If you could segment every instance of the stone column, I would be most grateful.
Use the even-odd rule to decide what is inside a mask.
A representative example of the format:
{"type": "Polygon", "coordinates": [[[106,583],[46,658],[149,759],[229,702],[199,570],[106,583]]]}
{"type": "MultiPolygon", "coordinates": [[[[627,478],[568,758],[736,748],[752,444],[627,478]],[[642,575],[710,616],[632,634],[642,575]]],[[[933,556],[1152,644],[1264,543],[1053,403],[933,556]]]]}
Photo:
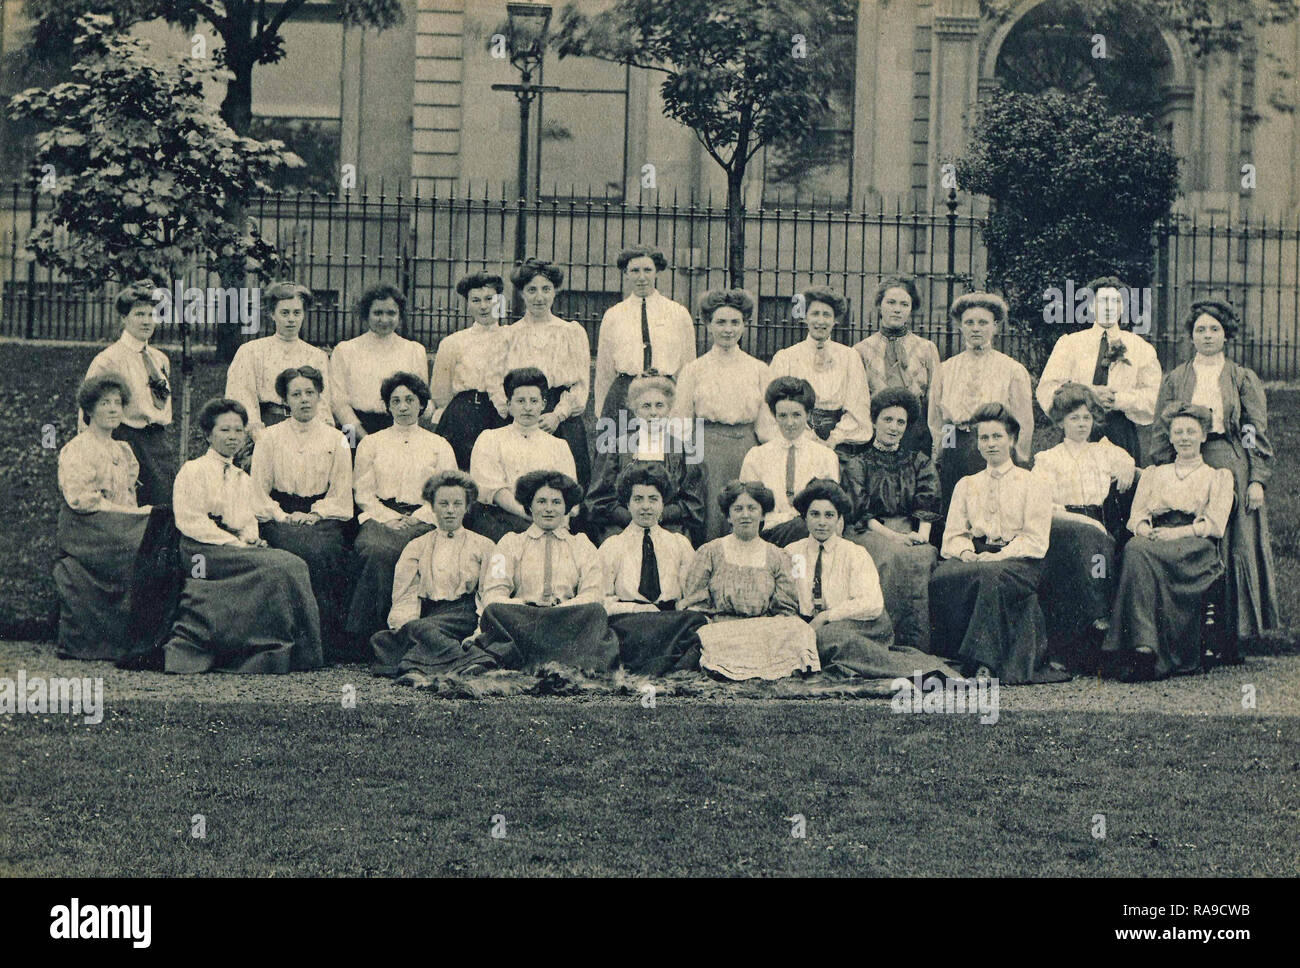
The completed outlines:
{"type": "Polygon", "coordinates": [[[972,112],[978,97],[979,88],[978,73],[979,65],[978,34],[980,25],[978,0],[939,0],[935,3],[932,31],[930,111],[927,195],[933,204],[947,194],[942,186],[939,166],[962,152],[968,141],[972,112]]]}

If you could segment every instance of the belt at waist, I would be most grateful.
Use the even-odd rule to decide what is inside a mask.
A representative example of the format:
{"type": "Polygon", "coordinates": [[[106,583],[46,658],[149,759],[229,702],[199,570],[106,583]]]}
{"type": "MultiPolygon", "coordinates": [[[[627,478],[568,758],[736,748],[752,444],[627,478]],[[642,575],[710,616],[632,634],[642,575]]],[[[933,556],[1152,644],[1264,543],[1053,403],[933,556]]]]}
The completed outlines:
{"type": "Polygon", "coordinates": [[[136,427],[125,423],[119,424],[119,429],[123,431],[127,431],[139,434],[154,434],[163,433],[171,424],[153,423],[148,423],[143,427],[136,427]]]}
{"type": "Polygon", "coordinates": [[[240,537],[240,532],[236,529],[226,524],[221,516],[210,512],[207,517],[222,530],[231,535],[236,537],[240,537]]]}
{"type": "Polygon", "coordinates": [[[1067,511],[1087,516],[1098,521],[1102,521],[1102,507],[1099,505],[1079,505],[1069,504],[1064,506],[1067,511]]]}
{"type": "Polygon", "coordinates": [[[421,598],[421,617],[425,617],[442,607],[464,602],[473,605],[475,596],[472,592],[453,600],[421,598]]]}
{"type": "Polygon", "coordinates": [[[385,498],[381,497],[377,500],[386,507],[403,515],[408,515],[413,513],[420,508],[421,504],[415,504],[402,502],[394,498],[385,498]]]}
{"type": "Polygon", "coordinates": [[[1193,524],[1197,516],[1189,512],[1170,510],[1152,516],[1152,523],[1154,527],[1179,527],[1193,524]]]}
{"type": "Polygon", "coordinates": [[[270,492],[271,499],[286,513],[303,513],[310,512],[314,504],[324,498],[327,492],[312,496],[303,496],[281,491],[273,488],[270,492]]]}
{"type": "Polygon", "coordinates": [[[1206,437],[1207,441],[1214,440],[1225,440],[1229,439],[1229,435],[1224,432],[1211,432],[1206,437]]]}
{"type": "Polygon", "coordinates": [[[992,552],[998,552],[1005,548],[1007,543],[999,540],[994,540],[983,537],[976,537],[972,539],[974,550],[979,553],[992,552]]]}
{"type": "Polygon", "coordinates": [[[487,391],[477,390],[463,390],[455,394],[453,399],[465,398],[475,405],[480,405],[490,402],[490,395],[487,391]]]}

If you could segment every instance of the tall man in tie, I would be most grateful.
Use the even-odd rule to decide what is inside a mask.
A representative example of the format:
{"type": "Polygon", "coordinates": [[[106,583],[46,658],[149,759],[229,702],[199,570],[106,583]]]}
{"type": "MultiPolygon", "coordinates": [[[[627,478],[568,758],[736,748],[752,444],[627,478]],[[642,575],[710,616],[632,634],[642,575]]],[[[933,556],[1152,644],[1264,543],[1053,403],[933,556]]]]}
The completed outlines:
{"type": "Polygon", "coordinates": [[[668,267],[663,251],[649,246],[638,245],[622,250],[616,263],[624,275],[624,288],[630,295],[607,310],[602,319],[598,335],[594,381],[595,409],[600,416],[618,420],[619,411],[625,409],[627,389],[633,377],[651,373],[677,379],[684,366],[696,358],[696,337],[691,313],[686,307],[662,295],[656,288],[657,275],[668,267]]]}
{"type": "MultiPolygon", "coordinates": [[[[165,353],[148,345],[157,325],[153,281],[140,281],[127,286],[116,297],[115,308],[124,325],[119,339],[98,354],[87,369],[87,378],[107,372],[117,373],[129,387],[130,399],[124,401],[124,419],[112,436],[128,443],[140,464],[137,500],[140,505],[170,505],[176,469],[175,458],[170,436],[173,415],[169,360],[165,353]]],[[[83,420],[79,425],[79,433],[89,429],[83,420]]]]}
{"type": "Polygon", "coordinates": [[[1094,427],[1092,440],[1104,437],[1131,454],[1139,467],[1144,465],[1140,429],[1153,423],[1162,373],[1155,349],[1138,334],[1120,328],[1126,314],[1131,320],[1137,307],[1125,305],[1125,299],[1136,299],[1136,291],[1128,288],[1116,277],[1109,276],[1090,281],[1093,323],[1089,329],[1059,337],[1043,370],[1036,392],[1037,401],[1046,413],[1056,392],[1065,382],[1077,382],[1089,386],[1106,412],[1106,420],[1094,427]]]}

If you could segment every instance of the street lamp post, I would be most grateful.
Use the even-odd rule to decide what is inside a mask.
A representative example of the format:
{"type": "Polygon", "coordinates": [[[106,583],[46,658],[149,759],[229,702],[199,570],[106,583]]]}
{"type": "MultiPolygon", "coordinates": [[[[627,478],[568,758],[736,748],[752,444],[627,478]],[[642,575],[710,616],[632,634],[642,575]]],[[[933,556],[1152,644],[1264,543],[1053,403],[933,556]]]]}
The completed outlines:
{"type": "MultiPolygon", "coordinates": [[[[527,253],[525,205],[529,195],[528,158],[529,125],[532,101],[541,93],[558,90],[556,86],[533,84],[532,77],[542,63],[552,9],[549,4],[539,3],[511,2],[507,4],[508,25],[507,42],[511,64],[521,73],[521,84],[491,84],[492,90],[513,92],[520,104],[520,120],[517,175],[518,203],[515,232],[515,262],[522,262],[527,253]]],[[[516,294],[517,304],[520,297],[516,294]]]]}

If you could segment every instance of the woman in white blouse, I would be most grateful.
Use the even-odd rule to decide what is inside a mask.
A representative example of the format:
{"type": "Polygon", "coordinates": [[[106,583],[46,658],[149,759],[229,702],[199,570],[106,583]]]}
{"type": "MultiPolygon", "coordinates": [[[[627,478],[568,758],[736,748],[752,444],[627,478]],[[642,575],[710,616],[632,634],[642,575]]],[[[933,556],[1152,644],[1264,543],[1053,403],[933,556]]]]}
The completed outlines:
{"type": "Polygon", "coordinates": [[[393,424],[362,439],[357,448],[353,479],[359,526],[354,546],[353,591],[345,627],[352,638],[349,649],[357,657],[367,653],[370,636],[384,628],[391,601],[395,565],[407,543],[433,527],[432,513],[421,495],[424,483],[436,472],[457,467],[455,455],[448,441],[418,425],[419,416],[427,406],[431,395],[427,383],[416,373],[400,372],[387,376],[380,389],[393,424]]]}
{"type": "Polygon", "coordinates": [[[743,288],[707,291],[700,299],[700,314],[707,324],[711,346],[707,352],[683,367],[672,414],[701,436],[696,451],[702,454],[707,472],[707,492],[705,534],[707,541],[723,536],[728,530],[726,516],[718,504],[718,497],[729,482],[738,479],[746,453],[759,442],[755,428],[765,405],[764,395],[770,379],[767,366],[739,348],[747,323],[755,308],[754,299],[743,288]]]}
{"type": "Polygon", "coordinates": [[[1228,526],[1233,500],[1233,475],[1228,468],[1213,468],[1203,459],[1202,450],[1213,420],[1209,411],[1198,405],[1174,401],[1159,414],[1176,455],[1173,462],[1145,468],[1138,485],[1128,526],[1135,536],[1125,545],[1119,585],[1103,650],[1109,674],[1126,679],[1158,678],[1202,670],[1203,597],[1224,571],[1218,544],[1228,526]]]}
{"type": "Polygon", "coordinates": [[[131,397],[125,381],[112,372],[87,379],[77,390],[78,406],[88,430],[72,438],[58,453],[58,482],[63,498],[57,525],[58,558],[53,573],[60,600],[58,646],[60,657],[117,660],[131,650],[133,636],[129,627],[135,590],[143,588],[135,581],[134,566],[144,538],[151,508],[137,506],[138,461],[129,444],[112,436],[122,419],[124,403],[131,397]]]}
{"type": "Polygon", "coordinates": [[[348,552],[343,525],[352,519],[352,455],[345,436],[334,427],[317,419],[324,386],[324,375],[312,366],[286,369],[276,377],[275,388],[290,413],[290,418],[265,429],[253,452],[251,475],[261,504],[258,516],[268,545],[292,552],[307,563],[320,615],[326,658],[332,659],[341,654],[342,611],[347,577],[348,552]]]}
{"type": "Polygon", "coordinates": [[[1125,491],[1132,487],[1136,466],[1132,454],[1105,438],[1089,443],[1095,423],[1108,416],[1088,386],[1067,381],[1053,394],[1048,416],[1065,434],[1061,443],[1036,455],[1033,476],[1052,497],[1053,513],[1049,546],[1045,559],[1046,576],[1042,603],[1053,648],[1071,665],[1095,672],[1099,634],[1087,641],[1083,637],[1107,629],[1114,588],[1116,541],[1105,525],[1103,509],[1112,490],[1125,491]]]}
{"type": "Polygon", "coordinates": [[[467,302],[471,325],[442,339],[437,348],[430,386],[437,421],[435,431],[452,445],[460,469],[468,471],[473,445],[484,430],[501,427],[505,424],[506,403],[501,384],[508,330],[500,324],[498,314],[504,311],[504,282],[499,275],[477,272],[462,277],[456,284],[457,293],[467,302]]]}
{"type": "Polygon", "coordinates": [[[215,670],[245,673],[285,673],[292,670],[320,668],[322,661],[320,619],[307,564],[289,551],[272,548],[260,537],[257,514],[262,505],[250,476],[232,463],[244,442],[248,415],[241,403],[219,397],[205,403],[197,418],[210,450],[182,467],[175,480],[173,503],[182,564],[188,570],[172,629],[163,651],[166,672],[193,673],[215,670]]]}
{"type": "Polygon", "coordinates": [[[501,381],[512,370],[529,367],[540,369],[546,377],[548,385],[544,410],[539,423],[543,430],[565,441],[571,450],[579,484],[585,489],[590,482],[591,462],[584,416],[588,403],[591,367],[590,341],[582,324],[557,318],[551,311],[565,272],[553,263],[529,258],[512,272],[511,281],[516,291],[522,293],[526,314],[507,329],[505,360],[498,376],[501,381]]]}
{"type": "Polygon", "coordinates": [[[1033,407],[1029,374],[1022,364],[994,348],[994,337],[1009,315],[1007,305],[1001,297],[987,292],[970,292],[955,299],[950,309],[951,319],[960,325],[964,350],[941,363],[930,390],[928,420],[932,441],[932,456],[939,472],[943,498],[943,508],[946,513],[957,481],[984,468],[976,443],[973,415],[984,404],[1000,403],[1016,418],[1021,430],[1012,456],[1022,466],[1028,466],[1032,451],[1033,407]]]}

